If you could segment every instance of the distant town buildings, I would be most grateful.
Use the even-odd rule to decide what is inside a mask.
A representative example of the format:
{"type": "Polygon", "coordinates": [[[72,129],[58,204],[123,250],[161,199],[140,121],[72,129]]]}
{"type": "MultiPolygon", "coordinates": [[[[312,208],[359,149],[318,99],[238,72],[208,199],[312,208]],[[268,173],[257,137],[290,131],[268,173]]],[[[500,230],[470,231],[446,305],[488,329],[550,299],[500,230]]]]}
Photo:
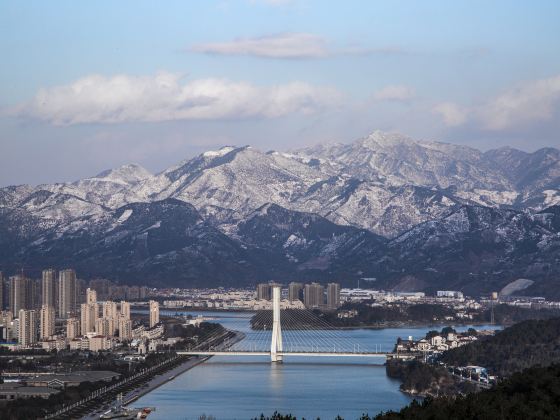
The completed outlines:
{"type": "Polygon", "coordinates": [[[340,305],[340,284],[336,283],[329,283],[327,286],[327,308],[330,309],[337,309],[340,305]]]}
{"type": "Polygon", "coordinates": [[[464,298],[463,293],[459,291],[437,291],[436,294],[437,297],[443,298],[462,299],[464,298]]]}
{"type": "MultiPolygon", "coordinates": [[[[297,303],[303,302],[305,307],[311,309],[337,309],[340,305],[340,285],[337,283],[329,283],[325,291],[325,287],[318,283],[305,284],[298,282],[291,282],[288,286],[287,295],[288,301],[294,308],[298,307],[297,303]]],[[[262,283],[257,285],[257,300],[271,300],[271,290],[275,283],[262,283]]]]}
{"type": "Polygon", "coordinates": [[[304,290],[304,303],[306,308],[312,309],[316,309],[320,308],[324,306],[325,298],[324,293],[324,288],[321,284],[317,283],[313,283],[309,284],[306,284],[304,290]]]}
{"type": "Polygon", "coordinates": [[[304,285],[303,283],[295,282],[291,282],[288,287],[288,298],[290,302],[300,301],[303,302],[304,297],[303,295],[304,285]]]}

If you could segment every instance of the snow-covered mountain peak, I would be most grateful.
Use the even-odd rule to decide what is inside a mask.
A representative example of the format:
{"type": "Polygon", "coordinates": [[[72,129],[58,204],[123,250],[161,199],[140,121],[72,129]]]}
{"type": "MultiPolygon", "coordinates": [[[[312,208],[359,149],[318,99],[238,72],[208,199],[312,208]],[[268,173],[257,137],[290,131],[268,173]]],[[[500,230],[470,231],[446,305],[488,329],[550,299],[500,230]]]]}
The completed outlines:
{"type": "Polygon", "coordinates": [[[387,132],[376,130],[369,135],[365,138],[354,143],[357,145],[375,150],[381,148],[392,147],[400,145],[406,145],[417,144],[419,143],[410,138],[399,133],[393,132],[387,132]]]}
{"type": "Polygon", "coordinates": [[[236,149],[238,147],[232,146],[225,146],[217,150],[209,151],[202,153],[202,156],[205,157],[210,158],[223,156],[232,151],[236,149]]]}
{"type": "Polygon", "coordinates": [[[106,181],[123,184],[134,184],[146,179],[153,177],[153,174],[138,164],[132,163],[123,165],[115,169],[109,169],[102,172],[91,178],[87,178],[86,180],[106,181]]]}

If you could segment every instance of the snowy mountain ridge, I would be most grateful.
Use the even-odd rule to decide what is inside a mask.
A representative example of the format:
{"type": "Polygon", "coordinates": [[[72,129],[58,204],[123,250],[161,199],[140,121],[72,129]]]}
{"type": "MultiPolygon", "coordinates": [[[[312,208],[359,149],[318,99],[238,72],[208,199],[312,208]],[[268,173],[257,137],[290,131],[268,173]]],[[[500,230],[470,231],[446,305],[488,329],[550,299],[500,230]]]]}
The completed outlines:
{"type": "Polygon", "coordinates": [[[288,209],[319,214],[336,223],[364,228],[386,237],[394,237],[420,223],[441,218],[458,204],[478,204],[491,207],[539,210],[560,203],[560,151],[552,148],[542,149],[531,154],[508,147],[484,152],[465,146],[429,141],[416,141],[399,134],[376,131],[366,137],[349,144],[320,145],[288,152],[262,152],[250,146],[239,147],[227,146],[215,151],[208,151],[154,175],[137,164],[125,165],[76,182],[31,186],[4,187],[0,189],[0,206],[10,209],[24,209],[35,217],[59,224],[91,215],[102,217],[104,213],[134,202],[150,202],[174,198],[191,204],[224,232],[232,233],[239,222],[253,211],[269,202],[288,209]]]}

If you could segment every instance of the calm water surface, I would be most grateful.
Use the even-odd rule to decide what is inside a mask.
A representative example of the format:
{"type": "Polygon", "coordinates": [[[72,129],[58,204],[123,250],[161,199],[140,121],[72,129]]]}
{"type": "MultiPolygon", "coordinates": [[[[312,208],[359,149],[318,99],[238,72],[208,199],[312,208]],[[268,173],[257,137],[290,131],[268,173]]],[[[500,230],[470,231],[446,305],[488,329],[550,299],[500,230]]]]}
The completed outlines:
{"type": "MultiPolygon", "coordinates": [[[[273,364],[265,357],[213,357],[206,362],[188,371],[144,396],[134,403],[135,406],[155,406],[157,411],[150,415],[149,419],[198,419],[202,414],[211,415],[218,419],[251,419],[261,414],[270,415],[275,411],[294,414],[298,417],[332,419],[338,414],[347,420],[359,418],[362,413],[376,414],[381,411],[401,408],[412,399],[399,391],[400,382],[388,378],[382,365],[384,359],[362,358],[286,357],[283,364],[273,364]]],[[[412,336],[417,340],[433,327],[373,330],[353,330],[337,331],[336,335],[370,350],[391,351],[397,338],[412,336]]],[[[262,340],[262,335],[251,333],[248,322],[252,314],[229,312],[202,312],[190,311],[181,313],[211,317],[226,327],[246,332],[249,336],[242,342],[238,343],[239,348],[250,346],[252,341],[259,349],[266,340],[262,340]]],[[[285,332],[289,341],[296,343],[303,341],[305,332],[285,332]]],[[[325,331],[325,340],[333,333],[325,331]]],[[[484,326],[476,328],[496,328],[496,326],[484,326]]],[[[469,327],[457,327],[461,331],[469,327]]]]}

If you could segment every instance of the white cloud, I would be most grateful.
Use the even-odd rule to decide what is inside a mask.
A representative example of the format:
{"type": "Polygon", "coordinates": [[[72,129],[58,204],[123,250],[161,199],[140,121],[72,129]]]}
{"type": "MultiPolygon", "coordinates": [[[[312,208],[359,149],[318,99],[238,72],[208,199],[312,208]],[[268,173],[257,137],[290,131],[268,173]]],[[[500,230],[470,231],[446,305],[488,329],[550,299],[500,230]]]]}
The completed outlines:
{"type": "Polygon", "coordinates": [[[136,121],[199,120],[248,118],[250,117],[273,118],[295,113],[312,113],[322,108],[336,104],[340,97],[339,92],[333,88],[325,87],[317,87],[301,82],[294,82],[280,85],[265,87],[256,86],[245,82],[234,82],[222,79],[201,79],[183,82],[180,74],[162,72],[152,76],[137,76],[119,75],[111,77],[96,75],[87,76],[67,85],[41,89],[31,101],[20,106],[14,111],[17,115],[26,116],[48,121],[56,125],[67,125],[85,123],[114,123],[136,121]]]}
{"type": "Polygon", "coordinates": [[[415,97],[415,91],[413,88],[403,85],[390,85],[381,89],[374,94],[374,99],[382,101],[386,100],[393,101],[406,101],[411,99],[415,97]]]}
{"type": "Polygon", "coordinates": [[[551,119],[560,104],[560,75],[553,77],[539,80],[531,82],[505,92],[483,106],[478,113],[478,119],[482,122],[483,128],[497,131],[534,123],[545,121],[551,119]]]}
{"type": "Polygon", "coordinates": [[[356,55],[379,54],[386,55],[405,54],[406,52],[400,48],[395,47],[375,48],[364,48],[354,45],[350,45],[342,47],[335,47],[326,39],[318,35],[307,33],[282,33],[284,34],[269,35],[251,38],[239,38],[232,41],[196,44],[188,49],[192,51],[206,54],[225,55],[239,55],[279,59],[296,59],[309,58],[314,59],[342,55],[356,55]]]}
{"type": "Polygon", "coordinates": [[[458,126],[464,124],[467,120],[469,112],[466,108],[460,106],[454,103],[448,102],[437,104],[433,109],[434,112],[442,117],[445,124],[451,127],[458,126]]]}
{"type": "Polygon", "coordinates": [[[446,125],[451,126],[458,126],[468,123],[479,129],[489,131],[507,131],[525,127],[525,128],[554,119],[560,110],[560,75],[552,77],[529,82],[505,91],[501,94],[482,103],[477,106],[466,107],[451,102],[441,103],[434,107],[433,111],[441,115],[446,125]]]}
{"type": "Polygon", "coordinates": [[[259,57],[274,58],[322,58],[330,54],[326,40],[319,36],[313,34],[301,33],[284,33],[286,34],[273,35],[254,38],[241,38],[228,42],[199,44],[192,47],[191,50],[197,52],[210,54],[229,55],[250,55],[259,57]]]}

